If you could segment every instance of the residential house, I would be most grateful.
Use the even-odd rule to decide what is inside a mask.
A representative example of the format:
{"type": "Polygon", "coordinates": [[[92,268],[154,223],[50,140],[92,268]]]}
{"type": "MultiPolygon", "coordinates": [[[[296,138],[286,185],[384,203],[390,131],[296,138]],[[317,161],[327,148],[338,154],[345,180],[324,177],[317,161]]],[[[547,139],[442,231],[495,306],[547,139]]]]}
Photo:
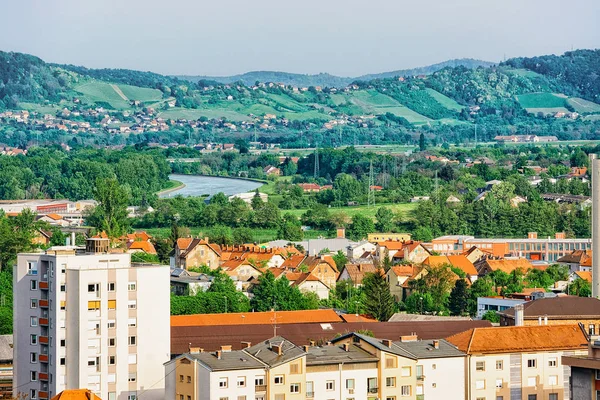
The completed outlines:
{"type": "Polygon", "coordinates": [[[271,268],[268,270],[272,272],[276,279],[284,277],[288,280],[291,286],[296,286],[302,292],[308,292],[315,293],[319,299],[328,299],[330,288],[321,281],[314,275],[307,272],[293,272],[290,270],[283,268],[271,268]]]}
{"type": "MultiPolygon", "coordinates": [[[[253,264],[250,260],[242,258],[233,258],[219,264],[223,271],[235,281],[243,282],[248,282],[259,277],[266,268],[261,268],[253,264]]],[[[247,286],[243,288],[247,290],[247,286]]]]}
{"type": "Polygon", "coordinates": [[[422,263],[427,257],[431,255],[428,250],[424,248],[420,242],[412,241],[413,240],[404,242],[394,241],[385,241],[377,243],[376,256],[381,262],[386,257],[393,263],[398,263],[404,261],[414,263],[422,263]]]}
{"type": "Polygon", "coordinates": [[[358,287],[362,286],[363,279],[367,273],[375,273],[377,269],[374,264],[355,264],[347,263],[342,269],[336,282],[345,281],[350,281],[354,287],[358,287]]]}
{"type": "Polygon", "coordinates": [[[484,276],[494,271],[499,270],[509,274],[513,271],[519,269],[524,273],[535,267],[529,260],[523,258],[511,259],[492,259],[486,258],[481,260],[475,264],[475,268],[477,269],[479,276],[484,276]]]}
{"type": "Polygon", "coordinates": [[[491,296],[489,297],[477,297],[477,318],[480,319],[489,311],[497,312],[501,312],[511,308],[518,304],[523,304],[528,300],[516,298],[509,298],[501,296],[491,296]]]}
{"type": "Polygon", "coordinates": [[[221,251],[218,245],[210,243],[207,237],[203,240],[198,238],[179,238],[176,243],[174,257],[174,262],[172,266],[187,269],[191,267],[197,267],[205,265],[212,269],[218,268],[220,261],[221,251]]]}
{"type": "Polygon", "coordinates": [[[367,241],[363,241],[351,246],[348,246],[346,253],[346,257],[350,260],[354,260],[367,258],[373,254],[376,250],[376,245],[368,240],[367,241]]]}
{"type": "Polygon", "coordinates": [[[281,170],[278,168],[270,165],[263,168],[263,171],[266,175],[279,176],[281,175],[281,170]]]}
{"type": "Polygon", "coordinates": [[[318,184],[310,183],[301,183],[297,185],[306,193],[317,192],[318,192],[322,189],[321,188],[318,184]]]}
{"type": "Polygon", "coordinates": [[[45,222],[52,226],[66,227],[71,225],[71,223],[63,218],[61,215],[54,213],[50,213],[48,214],[42,215],[38,217],[38,221],[45,222]]]}
{"type": "Polygon", "coordinates": [[[449,204],[456,204],[461,202],[461,200],[457,197],[453,195],[451,195],[446,199],[446,203],[449,204]]]}
{"type": "Polygon", "coordinates": [[[557,264],[565,265],[569,267],[570,271],[574,272],[579,271],[591,271],[592,250],[585,249],[587,250],[575,250],[569,254],[562,257],[557,260],[557,264]]]}
{"type": "Polygon", "coordinates": [[[583,400],[597,400],[600,396],[600,388],[598,383],[600,380],[600,341],[596,338],[592,338],[588,345],[588,352],[584,355],[564,355],[562,358],[563,365],[570,367],[571,373],[571,378],[569,382],[569,390],[572,399],[583,400]]]}
{"type": "Polygon", "coordinates": [[[127,253],[143,253],[155,255],[157,254],[156,250],[152,242],[148,241],[136,241],[127,243],[127,253]]]}
{"type": "Polygon", "coordinates": [[[397,302],[402,301],[408,296],[410,292],[409,281],[418,279],[425,275],[426,271],[422,266],[408,265],[403,265],[399,266],[392,266],[386,274],[386,279],[390,288],[391,293],[397,302]]]}
{"type": "Polygon", "coordinates": [[[431,266],[448,265],[455,268],[460,269],[464,274],[469,283],[473,283],[477,280],[478,276],[478,272],[473,264],[466,256],[462,255],[451,255],[447,256],[430,256],[426,258],[423,262],[424,265],[431,266]]]}
{"type": "Polygon", "coordinates": [[[581,279],[591,284],[592,282],[592,272],[590,271],[574,271],[576,272],[572,272],[569,276],[569,283],[573,282],[578,279],[581,279]]]}
{"type": "MultiPolygon", "coordinates": [[[[600,299],[588,297],[568,296],[559,296],[551,298],[542,298],[530,301],[523,304],[523,325],[528,326],[544,324],[545,325],[558,325],[581,324],[584,326],[589,335],[596,335],[600,333],[600,299]]],[[[503,326],[512,326],[518,323],[515,319],[517,308],[513,307],[504,311],[499,312],[500,318],[500,324],[503,326]]]]}
{"type": "Polygon", "coordinates": [[[471,248],[467,250],[462,253],[470,262],[474,264],[482,258],[488,254],[477,247],[476,246],[472,246],[471,248]]]}
{"type": "Polygon", "coordinates": [[[34,233],[34,237],[32,239],[32,244],[37,245],[46,246],[50,244],[50,241],[52,237],[52,232],[41,229],[39,229],[34,233]]]}
{"type": "Polygon", "coordinates": [[[306,266],[309,273],[316,277],[328,287],[333,289],[339,275],[335,262],[331,256],[320,255],[322,256],[307,256],[301,264],[306,266]]]}
{"type": "Polygon", "coordinates": [[[563,368],[561,359],[562,355],[582,355],[587,353],[587,337],[577,325],[563,325],[561,326],[528,326],[476,328],[448,337],[447,341],[454,345],[461,351],[467,353],[465,383],[467,400],[490,399],[504,400],[513,399],[547,399],[558,400],[569,399],[569,388],[570,368],[563,368]]]}
{"type": "Polygon", "coordinates": [[[206,274],[193,272],[180,268],[172,268],[170,272],[171,292],[176,295],[193,295],[201,291],[207,291],[212,284],[214,277],[206,274]]]}

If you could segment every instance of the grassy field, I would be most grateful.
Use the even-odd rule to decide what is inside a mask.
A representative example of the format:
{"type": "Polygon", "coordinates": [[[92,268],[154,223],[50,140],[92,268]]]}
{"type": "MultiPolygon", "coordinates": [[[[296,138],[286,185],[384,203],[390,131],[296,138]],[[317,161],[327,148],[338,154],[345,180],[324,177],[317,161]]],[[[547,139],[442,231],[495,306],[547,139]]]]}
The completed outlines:
{"type": "MultiPolygon", "coordinates": [[[[369,207],[365,205],[350,207],[329,208],[331,213],[344,213],[350,218],[357,214],[361,214],[374,219],[378,208],[384,206],[391,209],[395,213],[400,214],[402,219],[412,218],[412,214],[419,204],[415,203],[403,203],[401,204],[377,204],[373,207],[369,207]]],[[[286,210],[281,213],[289,213],[295,216],[299,217],[307,211],[306,209],[298,209],[296,210],[286,210]]]]}
{"type": "Polygon", "coordinates": [[[532,71],[525,69],[521,69],[503,68],[503,72],[505,72],[516,75],[528,78],[532,78],[541,77],[541,75],[533,71],[532,71]]]}
{"type": "Polygon", "coordinates": [[[118,87],[129,100],[137,100],[146,103],[152,102],[156,102],[162,100],[163,94],[160,90],[147,88],[143,88],[129,85],[119,84],[118,87]]]}
{"type": "Polygon", "coordinates": [[[41,114],[54,114],[62,108],[58,105],[47,105],[32,103],[23,102],[19,102],[19,107],[25,110],[32,112],[37,112],[41,114]]]}
{"type": "Polygon", "coordinates": [[[553,109],[563,107],[565,107],[566,103],[566,99],[564,95],[559,95],[551,93],[530,93],[516,96],[517,99],[521,106],[531,113],[530,109],[553,109]]]}
{"type": "Polygon", "coordinates": [[[563,107],[549,107],[547,108],[527,108],[526,111],[533,114],[543,113],[544,114],[555,114],[560,112],[564,113],[568,113],[570,112],[567,108],[563,107]]]}
{"type": "Polygon", "coordinates": [[[243,114],[234,111],[219,109],[188,109],[176,107],[159,113],[159,117],[166,119],[197,119],[203,116],[210,119],[213,118],[218,118],[225,117],[231,121],[240,121],[247,120],[250,118],[243,114]]]}
{"type": "Polygon", "coordinates": [[[87,102],[106,102],[116,109],[126,109],[130,108],[130,104],[126,101],[112,88],[110,84],[101,82],[91,81],[74,87],[74,90],[82,94],[84,99],[87,102]]]}
{"type": "Polygon", "coordinates": [[[600,113],[600,104],[599,104],[579,98],[573,97],[567,100],[567,103],[577,112],[581,114],[588,113],[600,113]]]}
{"type": "Polygon", "coordinates": [[[460,112],[465,106],[462,106],[454,100],[435,90],[430,88],[426,88],[426,90],[430,96],[431,96],[439,103],[443,106],[451,110],[460,112]]]}

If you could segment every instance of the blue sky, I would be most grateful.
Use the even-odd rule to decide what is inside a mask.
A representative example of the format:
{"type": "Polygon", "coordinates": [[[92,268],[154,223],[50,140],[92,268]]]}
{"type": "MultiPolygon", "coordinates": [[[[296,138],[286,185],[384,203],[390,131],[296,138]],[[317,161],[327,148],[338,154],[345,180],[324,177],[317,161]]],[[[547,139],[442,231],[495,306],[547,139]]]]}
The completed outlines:
{"type": "Polygon", "coordinates": [[[228,75],[255,70],[273,70],[302,73],[327,72],[345,77],[426,65],[450,59],[466,57],[497,61],[505,57],[559,54],[572,48],[600,48],[600,0],[417,0],[413,1],[397,0],[304,0],[300,1],[270,0],[172,0],[166,1],[144,0],[1,0],[0,50],[30,53],[50,62],[67,63],[96,68],[113,67],[147,70],[165,74],[228,75]]]}

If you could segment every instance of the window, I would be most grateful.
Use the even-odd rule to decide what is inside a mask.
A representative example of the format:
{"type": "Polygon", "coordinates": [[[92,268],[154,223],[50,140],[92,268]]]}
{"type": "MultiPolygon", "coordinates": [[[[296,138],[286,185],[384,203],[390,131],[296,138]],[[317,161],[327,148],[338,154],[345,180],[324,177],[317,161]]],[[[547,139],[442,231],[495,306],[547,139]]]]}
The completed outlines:
{"type": "Polygon", "coordinates": [[[376,393],[377,391],[377,378],[368,378],[367,383],[367,385],[369,393],[376,393]]]}
{"type": "Polygon", "coordinates": [[[36,309],[38,304],[38,303],[37,299],[31,299],[30,306],[31,309],[36,309]]]}
{"type": "Polygon", "coordinates": [[[128,303],[128,308],[131,309],[136,309],[137,307],[137,305],[136,300],[129,300],[128,303]]]}
{"type": "Polygon", "coordinates": [[[549,396],[549,400],[558,400],[558,393],[550,393],[549,396]]]}
{"type": "Polygon", "coordinates": [[[409,385],[405,385],[401,386],[401,396],[411,396],[411,386],[409,385]]]}
{"type": "Polygon", "coordinates": [[[137,355],[135,354],[129,354],[128,357],[128,364],[137,364],[137,355]]]}
{"type": "Polygon", "coordinates": [[[396,378],[394,377],[386,377],[386,386],[389,387],[395,387],[396,385],[396,378]]]}
{"type": "Polygon", "coordinates": [[[93,311],[100,310],[100,301],[88,301],[88,311],[93,311]]]}
{"type": "Polygon", "coordinates": [[[527,362],[528,368],[536,368],[537,364],[537,360],[535,359],[528,359],[527,362]]]}
{"type": "Polygon", "coordinates": [[[326,390],[331,391],[333,391],[335,388],[335,382],[333,381],[326,381],[326,390]]]}
{"type": "Polygon", "coordinates": [[[107,325],[109,330],[110,329],[111,329],[115,327],[116,325],[116,321],[113,319],[109,319],[107,325]]]}
{"type": "Polygon", "coordinates": [[[129,373],[128,378],[128,382],[136,382],[137,380],[137,374],[135,373],[129,373]]]}
{"type": "Polygon", "coordinates": [[[532,387],[536,386],[537,384],[537,377],[528,377],[527,382],[527,386],[532,387]]]}
{"type": "Polygon", "coordinates": [[[300,364],[296,363],[290,365],[290,374],[299,374],[300,372],[300,364]]]}
{"type": "Polygon", "coordinates": [[[64,358],[60,358],[60,364],[61,366],[65,366],[66,364],[66,358],[62,357],[64,358]]]}
{"type": "Polygon", "coordinates": [[[128,321],[128,326],[131,327],[136,327],[137,325],[137,319],[135,318],[129,318],[128,321]]]}
{"type": "Polygon", "coordinates": [[[264,386],[265,384],[265,377],[263,376],[258,376],[256,377],[255,378],[255,386],[264,386]]]}
{"type": "Polygon", "coordinates": [[[244,377],[238,377],[237,380],[237,387],[240,388],[245,387],[246,385],[246,378],[244,377]]]}
{"type": "Polygon", "coordinates": [[[129,400],[137,400],[137,395],[135,394],[129,394],[127,398],[129,400]]]}
{"type": "Polygon", "coordinates": [[[353,379],[346,379],[346,389],[354,389],[355,387],[355,380],[353,379]]]}
{"type": "Polygon", "coordinates": [[[31,334],[30,337],[30,344],[33,345],[37,345],[37,335],[35,334],[31,334]]]}
{"type": "Polygon", "coordinates": [[[292,383],[290,386],[290,392],[293,393],[300,393],[300,384],[298,383],[292,383]]]}
{"type": "Polygon", "coordinates": [[[503,400],[503,396],[496,396],[496,400],[503,400]]]}
{"type": "Polygon", "coordinates": [[[278,375],[274,377],[274,384],[279,385],[285,384],[284,383],[284,376],[282,375],[278,375]]]}
{"type": "Polygon", "coordinates": [[[386,368],[396,368],[397,364],[397,359],[394,357],[386,357],[386,368]]]}
{"type": "Polygon", "coordinates": [[[191,376],[187,376],[187,383],[191,383],[192,381],[191,376]]]}
{"type": "Polygon", "coordinates": [[[116,356],[112,355],[109,355],[108,358],[108,364],[111,365],[115,365],[116,363],[116,356]]]}
{"type": "Polygon", "coordinates": [[[115,347],[116,343],[116,338],[109,338],[108,341],[108,346],[111,347],[115,347]]]}
{"type": "Polygon", "coordinates": [[[423,366],[421,365],[417,365],[416,368],[416,373],[417,379],[419,379],[423,377],[423,366]]]}
{"type": "Polygon", "coordinates": [[[219,400],[228,400],[228,397],[220,397],[219,400]]]}
{"type": "Polygon", "coordinates": [[[556,357],[552,357],[548,359],[548,366],[551,367],[556,367],[557,365],[557,359],[556,357]]]}
{"type": "Polygon", "coordinates": [[[219,387],[222,388],[227,388],[228,386],[228,378],[219,378],[219,387]]]}
{"type": "Polygon", "coordinates": [[[135,346],[136,344],[136,336],[129,336],[128,338],[128,342],[129,346],[135,346]]]}
{"type": "Polygon", "coordinates": [[[404,377],[410,377],[411,375],[411,367],[409,366],[407,367],[402,367],[401,370],[401,376],[404,377]]]}
{"type": "Polygon", "coordinates": [[[37,372],[35,371],[30,371],[30,381],[37,381],[37,372]]]}
{"type": "Polygon", "coordinates": [[[36,391],[35,389],[31,389],[30,392],[30,399],[35,400],[33,399],[37,399],[36,391]]]}
{"type": "Polygon", "coordinates": [[[32,352],[31,354],[30,352],[30,363],[37,363],[37,353],[32,352]]]}
{"type": "Polygon", "coordinates": [[[595,335],[595,325],[593,324],[589,324],[588,331],[590,336],[593,335],[595,335]]]}
{"type": "Polygon", "coordinates": [[[88,366],[96,366],[97,362],[96,358],[94,357],[89,357],[88,360],[88,366]]]}
{"type": "Polygon", "coordinates": [[[537,400],[537,394],[529,394],[528,396],[528,400],[537,400]]]}
{"type": "Polygon", "coordinates": [[[60,287],[60,291],[62,292],[66,292],[66,284],[61,284],[60,287]]]}
{"type": "Polygon", "coordinates": [[[179,380],[180,382],[184,382],[184,375],[180,375],[179,377],[180,379],[179,380]]]}
{"type": "Polygon", "coordinates": [[[477,361],[476,364],[476,370],[479,371],[485,371],[485,362],[483,361],[477,361]]]}
{"type": "Polygon", "coordinates": [[[179,397],[180,400],[184,400],[184,395],[182,394],[180,394],[179,397]]]}
{"type": "Polygon", "coordinates": [[[485,380],[477,380],[475,383],[477,384],[475,385],[477,390],[481,390],[485,389],[485,380]]]}
{"type": "Polygon", "coordinates": [[[66,301],[62,300],[61,302],[60,300],[60,310],[64,311],[65,309],[66,311],[66,301]]]}
{"type": "Polygon", "coordinates": [[[496,370],[503,370],[503,360],[496,360],[496,370]]]}
{"type": "Polygon", "coordinates": [[[113,282],[109,282],[107,285],[107,290],[110,292],[114,292],[115,290],[115,283],[113,282]]]}
{"type": "Polygon", "coordinates": [[[30,283],[30,290],[34,290],[34,291],[38,289],[38,287],[37,280],[31,280],[30,283]]]}
{"type": "Polygon", "coordinates": [[[129,282],[128,285],[128,291],[136,291],[136,282],[129,282]]]}
{"type": "Polygon", "coordinates": [[[37,317],[32,317],[34,316],[30,317],[30,326],[33,327],[39,326],[38,325],[38,321],[37,317]]]}
{"type": "Polygon", "coordinates": [[[37,262],[33,262],[29,261],[31,262],[27,262],[27,273],[28,275],[37,276],[38,272],[37,267],[37,262]]]}
{"type": "Polygon", "coordinates": [[[116,310],[116,300],[108,300],[108,309],[111,310],[116,310]]]}
{"type": "Polygon", "coordinates": [[[496,379],[496,388],[501,389],[503,386],[503,380],[501,379],[496,379]]]}
{"type": "Polygon", "coordinates": [[[285,394],[275,394],[275,400],[285,400],[285,394]]]}
{"type": "Polygon", "coordinates": [[[99,284],[95,283],[97,284],[88,284],[88,292],[91,293],[99,292],[99,284]]]}
{"type": "Polygon", "coordinates": [[[549,376],[549,384],[550,386],[554,386],[558,385],[558,376],[556,375],[553,375],[549,376]]]}
{"type": "Polygon", "coordinates": [[[390,396],[386,397],[386,400],[396,400],[396,397],[394,396],[390,396]]]}

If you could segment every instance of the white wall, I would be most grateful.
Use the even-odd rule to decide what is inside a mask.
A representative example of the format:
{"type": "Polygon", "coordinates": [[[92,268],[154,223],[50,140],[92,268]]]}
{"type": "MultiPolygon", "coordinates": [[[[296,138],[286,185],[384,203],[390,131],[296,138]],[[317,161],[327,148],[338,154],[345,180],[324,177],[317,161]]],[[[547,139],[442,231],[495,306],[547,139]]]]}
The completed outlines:
{"type": "MultiPolygon", "coordinates": [[[[378,373],[377,368],[371,368],[367,369],[343,370],[320,372],[306,372],[306,382],[313,381],[314,400],[344,400],[348,398],[353,398],[356,400],[366,400],[368,396],[367,391],[367,382],[368,378],[374,378],[378,377],[378,373]],[[355,390],[352,395],[346,387],[346,379],[354,379],[355,390]],[[334,381],[334,391],[326,391],[326,382],[331,380],[334,381]]],[[[304,394],[306,394],[306,387],[302,389],[304,394]]],[[[373,394],[368,397],[378,396],[373,394]]],[[[336,367],[340,368],[341,365],[336,367]]]]}
{"type": "Polygon", "coordinates": [[[423,384],[423,390],[424,398],[428,400],[464,400],[465,396],[465,357],[422,359],[418,360],[417,365],[422,365],[424,378],[423,382],[417,381],[417,385],[423,384]]]}

